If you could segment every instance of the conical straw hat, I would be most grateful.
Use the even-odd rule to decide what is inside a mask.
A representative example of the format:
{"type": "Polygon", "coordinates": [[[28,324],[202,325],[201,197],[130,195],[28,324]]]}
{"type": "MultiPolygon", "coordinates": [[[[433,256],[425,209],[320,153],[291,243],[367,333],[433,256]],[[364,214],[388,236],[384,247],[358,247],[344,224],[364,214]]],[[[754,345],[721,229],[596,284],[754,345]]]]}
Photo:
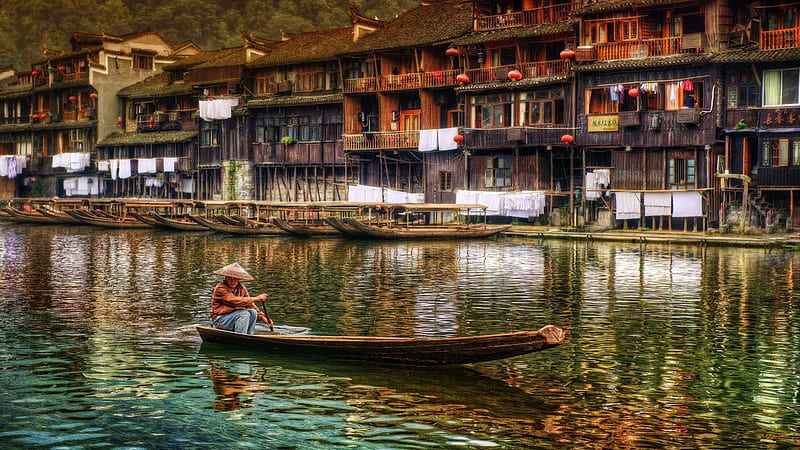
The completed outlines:
{"type": "Polygon", "coordinates": [[[215,274],[232,277],[243,280],[253,280],[254,278],[250,275],[237,263],[232,263],[213,272],[215,274]]]}

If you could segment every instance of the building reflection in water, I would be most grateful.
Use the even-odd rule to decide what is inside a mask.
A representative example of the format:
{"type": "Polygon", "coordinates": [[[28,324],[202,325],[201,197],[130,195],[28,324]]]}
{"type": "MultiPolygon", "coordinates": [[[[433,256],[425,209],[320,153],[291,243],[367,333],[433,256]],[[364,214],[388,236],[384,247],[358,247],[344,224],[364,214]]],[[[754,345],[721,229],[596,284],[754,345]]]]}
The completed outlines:
{"type": "Polygon", "coordinates": [[[225,367],[212,364],[210,370],[210,378],[215,396],[212,406],[215,411],[228,412],[250,407],[255,393],[266,391],[266,384],[258,373],[258,371],[254,372],[249,364],[240,363],[225,367]]]}

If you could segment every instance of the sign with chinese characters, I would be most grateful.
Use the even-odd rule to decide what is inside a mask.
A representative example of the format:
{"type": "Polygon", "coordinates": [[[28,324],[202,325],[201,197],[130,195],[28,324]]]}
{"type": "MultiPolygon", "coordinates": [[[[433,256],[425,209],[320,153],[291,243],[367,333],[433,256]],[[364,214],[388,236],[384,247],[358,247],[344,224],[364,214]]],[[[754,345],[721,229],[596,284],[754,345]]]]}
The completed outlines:
{"type": "Polygon", "coordinates": [[[596,116],[588,116],[588,132],[615,132],[619,130],[619,115],[600,115],[596,116]]]}

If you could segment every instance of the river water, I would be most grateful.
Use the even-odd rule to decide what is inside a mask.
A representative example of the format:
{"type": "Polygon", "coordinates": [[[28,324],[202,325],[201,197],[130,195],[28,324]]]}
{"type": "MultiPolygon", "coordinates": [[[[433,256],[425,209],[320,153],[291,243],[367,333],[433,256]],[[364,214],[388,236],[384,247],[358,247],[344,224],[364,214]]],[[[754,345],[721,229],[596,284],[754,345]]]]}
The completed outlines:
{"type": "Polygon", "coordinates": [[[453,242],[362,242],[339,239],[256,238],[144,230],[116,231],[79,227],[0,224],[0,340],[0,448],[324,448],[343,446],[359,448],[482,447],[513,448],[627,448],[788,447],[800,445],[800,254],[752,249],[533,240],[517,238],[453,242]],[[466,366],[420,368],[332,361],[295,355],[256,354],[201,342],[192,325],[208,323],[209,295],[219,278],[211,271],[237,261],[257,279],[246,284],[253,295],[267,291],[272,317],[279,329],[316,334],[444,337],[533,330],[550,323],[569,330],[564,345],[524,356],[466,366]]]}

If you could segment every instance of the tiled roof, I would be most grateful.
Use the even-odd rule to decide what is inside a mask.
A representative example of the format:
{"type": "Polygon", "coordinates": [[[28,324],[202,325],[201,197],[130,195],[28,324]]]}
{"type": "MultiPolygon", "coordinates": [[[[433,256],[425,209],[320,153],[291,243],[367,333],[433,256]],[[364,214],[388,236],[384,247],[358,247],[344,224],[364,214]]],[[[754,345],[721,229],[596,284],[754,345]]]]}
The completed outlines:
{"type": "Polygon", "coordinates": [[[760,50],[756,48],[744,49],[734,49],[721,52],[714,55],[711,60],[714,63],[744,63],[767,62],[795,61],[800,59],[800,47],[790,48],[774,50],[760,50]]]}
{"type": "Polygon", "coordinates": [[[171,71],[176,71],[185,70],[208,62],[218,58],[221,58],[229,54],[237,51],[241,51],[242,47],[237,47],[230,49],[224,49],[209,51],[202,51],[194,55],[182,58],[175,62],[164,66],[164,70],[171,71]]]}
{"type": "Polygon", "coordinates": [[[572,32],[578,21],[576,20],[567,20],[556,23],[552,23],[523,27],[518,27],[487,31],[473,32],[459,38],[454,41],[454,45],[471,45],[508,39],[519,39],[572,32]]]}
{"type": "Polygon", "coordinates": [[[15,85],[9,86],[0,90],[0,98],[7,99],[24,97],[36,93],[44,92],[58,89],[62,89],[74,87],[81,87],[90,86],[88,78],[78,78],[80,79],[69,80],[53,83],[52,87],[46,84],[33,88],[29,85],[15,85]]]}
{"type": "Polygon", "coordinates": [[[338,53],[344,48],[352,43],[352,29],[348,27],[308,32],[290,35],[288,40],[277,43],[271,48],[270,53],[255,60],[248,64],[248,68],[259,68],[331,60],[335,60],[338,53]]]}
{"type": "Polygon", "coordinates": [[[173,143],[186,142],[191,140],[197,136],[197,131],[161,131],[163,132],[131,133],[115,133],[107,137],[102,141],[97,144],[97,146],[108,146],[154,144],[173,143]]]}
{"type": "Polygon", "coordinates": [[[362,37],[347,48],[339,54],[354,54],[402,48],[410,48],[442,42],[457,38],[472,30],[472,13],[471,6],[454,0],[427,4],[422,4],[417,7],[403,13],[380,29],[362,37]]]}
{"type": "Polygon", "coordinates": [[[621,11],[633,8],[638,8],[656,5],[678,3],[697,3],[693,1],[659,0],[597,0],[581,8],[576,9],[573,13],[574,16],[578,16],[601,13],[621,11]]]}
{"type": "Polygon", "coordinates": [[[97,124],[97,120],[88,120],[86,121],[69,121],[46,123],[37,123],[33,124],[29,123],[19,124],[12,124],[0,125],[0,133],[11,132],[19,132],[37,130],[37,131],[50,130],[83,129],[94,128],[97,124]]]}
{"type": "Polygon", "coordinates": [[[696,53],[692,54],[683,54],[660,57],[639,58],[633,59],[607,60],[588,63],[577,63],[571,69],[576,72],[584,72],[623,69],[635,69],[659,67],[678,65],[687,65],[708,63],[711,59],[711,55],[703,53],[696,53]]]}
{"type": "Polygon", "coordinates": [[[247,107],[287,106],[295,106],[311,104],[316,104],[339,103],[343,101],[343,96],[340,92],[333,94],[328,94],[301,96],[279,96],[248,100],[246,104],[247,107]]]}
{"type": "Polygon", "coordinates": [[[557,76],[541,78],[530,78],[517,81],[497,81],[485,83],[479,83],[463,85],[455,89],[456,92],[470,92],[497,89],[501,89],[510,90],[526,88],[564,82],[568,81],[572,79],[572,75],[557,76]]]}
{"type": "Polygon", "coordinates": [[[126,87],[120,90],[118,95],[122,97],[134,98],[143,98],[160,97],[182,95],[190,95],[193,91],[192,86],[182,83],[169,83],[167,74],[157,74],[135,84],[126,87]]]}
{"type": "Polygon", "coordinates": [[[215,57],[211,58],[204,62],[193,66],[192,69],[209,68],[219,67],[240,66],[246,64],[246,48],[242,46],[242,47],[223,49],[216,52],[217,54],[215,57]]]}

